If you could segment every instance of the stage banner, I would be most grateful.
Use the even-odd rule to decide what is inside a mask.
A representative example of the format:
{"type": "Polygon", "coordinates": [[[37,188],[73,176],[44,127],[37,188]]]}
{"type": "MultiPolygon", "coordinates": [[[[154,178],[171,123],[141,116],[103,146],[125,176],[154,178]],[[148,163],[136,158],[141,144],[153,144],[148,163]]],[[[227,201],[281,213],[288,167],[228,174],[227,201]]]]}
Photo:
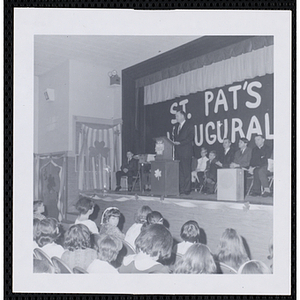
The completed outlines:
{"type": "Polygon", "coordinates": [[[228,85],[191,94],[155,104],[145,105],[146,143],[146,153],[154,153],[155,144],[153,138],[161,136],[169,136],[172,140],[172,135],[176,121],[175,117],[176,111],[181,109],[187,113],[187,119],[193,124],[195,129],[194,148],[194,157],[200,157],[200,151],[201,147],[205,147],[209,150],[216,150],[219,154],[222,150],[222,143],[224,138],[228,137],[237,150],[237,143],[240,137],[246,137],[250,141],[250,147],[254,147],[254,134],[263,134],[269,145],[273,146],[274,133],[273,132],[273,105],[274,101],[273,92],[273,74],[269,74],[261,77],[257,77],[228,85]]]}

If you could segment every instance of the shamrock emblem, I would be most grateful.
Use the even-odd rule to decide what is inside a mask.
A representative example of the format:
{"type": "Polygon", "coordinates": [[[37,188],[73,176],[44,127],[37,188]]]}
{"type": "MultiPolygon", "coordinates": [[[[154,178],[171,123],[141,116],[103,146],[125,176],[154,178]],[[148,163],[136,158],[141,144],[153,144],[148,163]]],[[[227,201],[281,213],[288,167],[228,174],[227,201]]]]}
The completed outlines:
{"type": "Polygon", "coordinates": [[[161,170],[157,169],[157,171],[156,169],[154,175],[159,181],[159,179],[162,175],[161,174],[161,170]]]}

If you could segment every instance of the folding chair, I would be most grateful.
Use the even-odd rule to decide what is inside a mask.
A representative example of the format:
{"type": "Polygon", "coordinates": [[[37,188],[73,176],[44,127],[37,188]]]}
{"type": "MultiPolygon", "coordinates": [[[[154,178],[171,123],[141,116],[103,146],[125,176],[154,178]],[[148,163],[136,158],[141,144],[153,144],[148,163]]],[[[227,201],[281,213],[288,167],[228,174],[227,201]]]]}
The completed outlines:
{"type": "Polygon", "coordinates": [[[53,267],[54,266],[51,259],[50,258],[44,251],[38,248],[36,248],[32,251],[34,251],[34,254],[37,259],[43,260],[50,264],[53,267]]]}
{"type": "Polygon", "coordinates": [[[73,273],[76,274],[88,274],[88,272],[82,268],[77,266],[73,268],[73,273]]]}
{"type": "Polygon", "coordinates": [[[134,181],[133,182],[132,191],[134,191],[137,183],[139,184],[139,191],[143,190],[142,189],[141,182],[141,174],[140,169],[139,169],[136,176],[133,176],[134,181]]]}
{"type": "Polygon", "coordinates": [[[71,269],[68,267],[66,263],[59,258],[54,256],[54,257],[51,258],[53,264],[57,272],[57,273],[64,274],[68,274],[73,273],[71,269]]]}

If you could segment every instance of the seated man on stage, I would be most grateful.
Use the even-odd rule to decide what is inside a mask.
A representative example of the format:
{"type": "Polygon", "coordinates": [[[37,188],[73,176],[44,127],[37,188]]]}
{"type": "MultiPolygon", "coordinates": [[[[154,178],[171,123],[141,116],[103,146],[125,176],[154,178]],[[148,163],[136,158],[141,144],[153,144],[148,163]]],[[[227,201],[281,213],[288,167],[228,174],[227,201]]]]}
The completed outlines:
{"type": "Polygon", "coordinates": [[[230,164],[230,168],[242,168],[247,169],[249,168],[252,150],[249,148],[247,146],[249,142],[246,138],[241,138],[239,142],[239,150],[235,152],[234,159],[232,163],[230,164]]]}
{"type": "Polygon", "coordinates": [[[216,162],[217,165],[222,168],[229,168],[231,163],[234,161],[234,151],[231,147],[231,141],[227,138],[226,137],[223,141],[223,146],[224,150],[220,156],[218,162],[216,162]]]}
{"type": "Polygon", "coordinates": [[[121,188],[120,181],[121,183],[121,177],[123,176],[127,176],[128,178],[128,191],[130,191],[132,190],[133,180],[133,175],[134,177],[137,173],[138,169],[138,159],[137,161],[134,157],[133,159],[133,153],[130,151],[128,151],[127,154],[127,159],[126,163],[123,163],[121,167],[121,171],[117,171],[116,174],[116,180],[117,186],[115,190],[115,191],[119,191],[121,188]]]}
{"type": "Polygon", "coordinates": [[[204,181],[204,186],[202,191],[205,193],[209,194],[213,194],[215,189],[215,185],[217,181],[217,172],[218,166],[216,163],[217,161],[216,156],[216,152],[215,150],[211,150],[209,154],[209,159],[207,162],[206,171],[205,169],[204,176],[205,180],[204,181]]]}
{"type": "Polygon", "coordinates": [[[201,156],[197,161],[197,166],[195,170],[191,173],[192,176],[191,181],[192,179],[192,184],[194,189],[198,189],[203,185],[204,179],[204,172],[206,169],[208,159],[209,160],[207,156],[207,152],[206,148],[202,147],[201,150],[201,156]]]}
{"type": "Polygon", "coordinates": [[[268,160],[272,155],[272,149],[265,144],[265,138],[261,135],[255,135],[255,141],[256,147],[253,148],[252,153],[250,164],[249,173],[253,175],[253,183],[252,192],[249,194],[253,196],[258,196],[262,195],[262,197],[267,197],[271,195],[268,179],[268,160]],[[261,195],[261,186],[263,188],[263,192],[261,195]]]}

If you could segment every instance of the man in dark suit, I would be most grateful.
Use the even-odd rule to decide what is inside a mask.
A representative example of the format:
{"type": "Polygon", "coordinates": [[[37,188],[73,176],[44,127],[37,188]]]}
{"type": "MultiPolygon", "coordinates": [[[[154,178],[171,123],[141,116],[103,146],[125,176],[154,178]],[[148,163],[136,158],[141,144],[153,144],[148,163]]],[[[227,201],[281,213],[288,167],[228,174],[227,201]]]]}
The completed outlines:
{"type": "Polygon", "coordinates": [[[223,146],[224,150],[220,156],[218,162],[216,162],[217,165],[222,168],[229,168],[234,159],[234,151],[231,147],[231,141],[227,138],[226,137],[223,141],[223,146]]]}
{"type": "Polygon", "coordinates": [[[213,194],[215,189],[215,185],[217,181],[217,170],[218,168],[216,156],[216,152],[215,150],[211,150],[209,154],[209,159],[207,162],[207,164],[205,172],[204,171],[205,183],[203,189],[203,191],[204,193],[213,194]]]}
{"type": "Polygon", "coordinates": [[[268,179],[268,160],[272,155],[272,150],[269,146],[265,144],[265,138],[261,135],[255,135],[255,141],[256,147],[253,148],[250,163],[249,173],[253,175],[253,184],[252,191],[250,195],[255,196],[263,195],[261,197],[266,197],[271,195],[268,179]],[[261,195],[261,186],[263,188],[263,192],[261,195]]]}
{"type": "Polygon", "coordinates": [[[183,110],[176,112],[176,116],[177,124],[174,129],[175,159],[180,161],[179,164],[179,188],[180,194],[184,194],[188,195],[191,190],[191,168],[193,151],[194,129],[193,125],[186,121],[186,114],[183,110]]]}
{"type": "Polygon", "coordinates": [[[252,151],[250,147],[249,149],[247,146],[249,142],[246,138],[241,138],[239,142],[239,150],[235,152],[234,161],[230,164],[230,168],[241,168],[248,169],[250,164],[251,155],[252,151]]]}
{"type": "Polygon", "coordinates": [[[128,191],[131,191],[132,189],[133,180],[133,176],[136,175],[138,168],[138,160],[134,159],[133,157],[133,153],[130,151],[128,151],[127,154],[127,158],[126,162],[123,163],[121,167],[121,171],[117,171],[116,174],[117,187],[116,187],[115,191],[119,191],[121,188],[120,181],[121,183],[121,177],[123,176],[127,176],[128,178],[128,191]]]}

